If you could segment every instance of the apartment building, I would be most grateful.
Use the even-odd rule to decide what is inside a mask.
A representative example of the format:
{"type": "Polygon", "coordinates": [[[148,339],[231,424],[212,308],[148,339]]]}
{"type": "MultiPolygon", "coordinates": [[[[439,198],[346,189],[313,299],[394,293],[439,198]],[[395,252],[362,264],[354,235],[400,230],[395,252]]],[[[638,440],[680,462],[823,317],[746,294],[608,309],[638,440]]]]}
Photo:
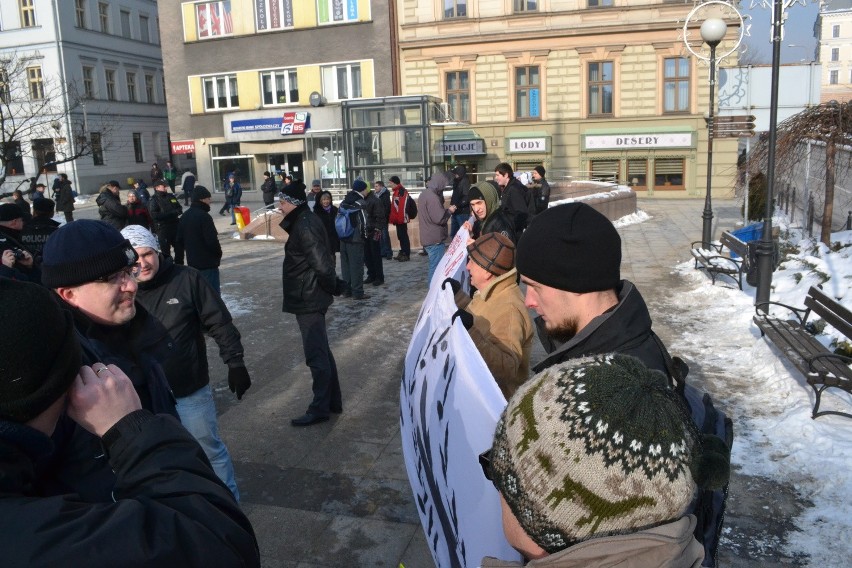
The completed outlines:
{"type": "Polygon", "coordinates": [[[820,3],[820,9],[815,28],[818,44],[818,56],[822,69],[821,103],[833,100],[840,102],[852,101],[852,0],[825,0],[820,3]]]}
{"type": "Polygon", "coordinates": [[[263,181],[262,171],[287,172],[308,181],[319,177],[326,187],[345,187],[347,180],[343,122],[343,103],[394,95],[392,36],[395,28],[392,3],[363,0],[218,0],[160,2],[160,21],[165,41],[163,46],[172,149],[178,167],[196,167],[200,182],[219,191],[228,172],[237,171],[244,189],[256,190],[263,181]]]}
{"type": "MultiPolygon", "coordinates": [[[[35,128],[24,131],[13,141],[15,159],[8,164],[3,191],[14,189],[22,179],[35,176],[46,168],[49,181],[59,172],[66,173],[79,193],[94,193],[105,181],[146,175],[152,162],[168,160],[168,130],[156,0],[11,0],[0,3],[0,55],[9,66],[9,61],[20,61],[26,68],[24,78],[6,77],[10,81],[20,80],[26,83],[22,93],[23,103],[7,105],[9,117],[36,108],[51,115],[35,128]],[[55,163],[75,154],[81,145],[91,148],[87,154],[71,161],[55,163]]],[[[12,93],[20,86],[3,84],[12,93]]]]}
{"type": "MultiPolygon", "coordinates": [[[[495,165],[506,160],[518,170],[528,170],[540,163],[555,175],[615,176],[644,195],[672,196],[704,196],[706,184],[707,131],[704,116],[709,109],[709,70],[685,49],[681,29],[694,3],[651,0],[399,0],[399,70],[402,95],[425,94],[444,100],[448,123],[437,149],[445,165],[461,163],[473,172],[492,172],[495,165]]],[[[737,138],[716,138],[714,149],[713,192],[720,196],[732,190],[736,167],[737,138]]],[[[718,52],[733,44],[739,32],[738,21],[729,21],[728,32],[718,52]]],[[[722,65],[736,65],[735,54],[722,65]]]]}

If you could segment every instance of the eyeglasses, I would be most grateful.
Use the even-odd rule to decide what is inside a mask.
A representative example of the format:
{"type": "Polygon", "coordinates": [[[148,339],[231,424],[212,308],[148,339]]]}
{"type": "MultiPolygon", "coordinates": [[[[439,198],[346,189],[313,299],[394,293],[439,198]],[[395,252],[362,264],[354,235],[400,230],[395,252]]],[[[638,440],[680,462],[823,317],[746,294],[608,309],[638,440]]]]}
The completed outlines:
{"type": "Polygon", "coordinates": [[[124,280],[122,278],[135,279],[141,272],[141,266],[135,265],[125,267],[109,275],[96,278],[95,281],[105,283],[114,284],[124,280]]]}
{"type": "Polygon", "coordinates": [[[493,482],[491,475],[491,448],[482,453],[478,457],[479,463],[482,469],[485,478],[489,481],[493,482]]]}

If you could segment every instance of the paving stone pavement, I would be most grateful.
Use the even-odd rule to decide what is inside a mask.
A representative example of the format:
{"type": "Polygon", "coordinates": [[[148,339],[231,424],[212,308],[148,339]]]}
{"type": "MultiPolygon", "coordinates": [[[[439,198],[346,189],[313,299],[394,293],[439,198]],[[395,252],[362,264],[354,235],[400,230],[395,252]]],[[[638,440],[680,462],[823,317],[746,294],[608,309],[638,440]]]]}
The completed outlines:
{"type": "MultiPolygon", "coordinates": [[[[213,342],[208,340],[208,354],[220,418],[220,429],[234,459],[243,505],[257,532],[264,567],[379,566],[417,568],[433,566],[407,480],[400,446],[398,388],[404,355],[426,286],[427,259],[414,253],[410,262],[385,262],[386,284],[380,287],[364,286],[371,299],[363,302],[338,298],[328,313],[329,339],[340,371],[344,412],[325,423],[301,429],[291,427],[288,420],[301,414],[310,402],[311,382],[294,316],[281,313],[281,267],[283,244],[266,241],[241,241],[231,238],[228,218],[214,216],[223,245],[222,291],[243,336],[247,365],[254,383],[241,402],[227,390],[226,369],[213,342]]],[[[677,336],[679,329],[654,311],[660,300],[684,285],[672,271],[674,265],[689,258],[688,243],[700,239],[702,200],[653,199],[638,204],[652,219],[620,230],[624,242],[622,277],[634,281],[647,299],[659,334],[665,339],[677,336]]],[[[772,548],[751,546],[771,532],[779,544],[790,527],[789,519],[802,507],[791,488],[780,487],[769,480],[733,476],[725,545],[721,554],[722,566],[753,567],[782,563],[799,566],[799,560],[784,557],[772,548]]],[[[715,234],[736,224],[740,210],[733,201],[715,201],[715,234]]],[[[690,376],[700,382],[700,373],[690,376]]]]}

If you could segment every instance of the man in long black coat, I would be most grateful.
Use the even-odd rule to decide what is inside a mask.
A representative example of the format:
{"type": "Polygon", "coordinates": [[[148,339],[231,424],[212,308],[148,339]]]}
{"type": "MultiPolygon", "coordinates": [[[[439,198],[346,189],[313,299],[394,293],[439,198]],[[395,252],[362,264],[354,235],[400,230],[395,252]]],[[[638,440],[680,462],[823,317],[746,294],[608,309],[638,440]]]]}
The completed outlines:
{"type": "Polygon", "coordinates": [[[182,248],[185,252],[187,265],[197,269],[219,294],[220,292],[220,283],[219,268],[222,256],[222,251],[213,219],[209,213],[212,196],[205,186],[198,186],[194,187],[191,206],[180,218],[175,245],[182,248]]]}

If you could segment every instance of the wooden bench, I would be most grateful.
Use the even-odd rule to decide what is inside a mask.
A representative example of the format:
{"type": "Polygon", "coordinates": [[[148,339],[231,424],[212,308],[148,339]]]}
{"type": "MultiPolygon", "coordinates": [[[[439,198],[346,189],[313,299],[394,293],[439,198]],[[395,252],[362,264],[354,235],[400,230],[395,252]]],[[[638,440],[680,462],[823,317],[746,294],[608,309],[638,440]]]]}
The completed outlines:
{"type": "Polygon", "coordinates": [[[807,322],[812,313],[848,337],[852,339],[852,312],[815,287],[811,287],[804,301],[805,309],[796,308],[776,302],[763,302],[756,305],[756,313],[754,321],[763,335],[769,338],[803,374],[816,395],[812,419],[829,413],[852,418],[852,414],[838,411],[819,411],[822,393],[829,388],[838,388],[852,395],[852,369],[848,366],[852,362],[852,358],[832,353],[814,337],[815,327],[807,322]],[[763,313],[761,309],[768,309],[769,305],[778,305],[790,310],[796,319],[785,320],[763,313]]]}
{"type": "Polygon", "coordinates": [[[742,275],[748,271],[748,244],[727,231],[722,233],[720,243],[710,243],[711,249],[703,249],[701,241],[692,242],[691,253],[694,258],[696,269],[703,269],[710,275],[712,283],[715,284],[716,278],[721,275],[727,276],[736,281],[740,290],[742,290],[742,275]],[[739,258],[734,257],[729,253],[735,253],[739,258]]]}

